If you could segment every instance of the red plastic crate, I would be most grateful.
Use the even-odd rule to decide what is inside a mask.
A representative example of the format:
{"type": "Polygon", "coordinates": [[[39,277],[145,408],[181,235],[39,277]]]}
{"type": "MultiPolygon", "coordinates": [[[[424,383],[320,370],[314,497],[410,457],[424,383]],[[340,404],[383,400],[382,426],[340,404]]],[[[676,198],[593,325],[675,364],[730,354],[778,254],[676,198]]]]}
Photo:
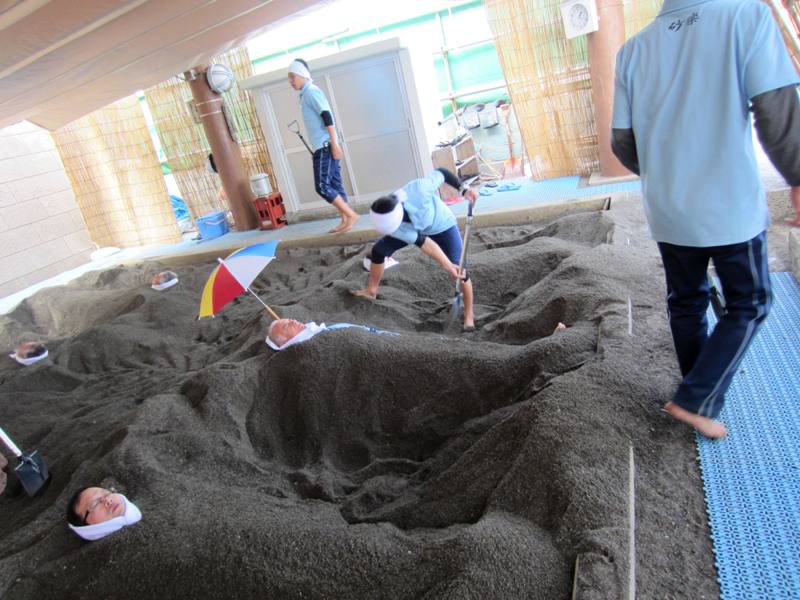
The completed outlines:
{"type": "Polygon", "coordinates": [[[258,217],[260,229],[278,229],[288,224],[281,194],[278,192],[265,196],[255,197],[254,202],[258,217]]]}

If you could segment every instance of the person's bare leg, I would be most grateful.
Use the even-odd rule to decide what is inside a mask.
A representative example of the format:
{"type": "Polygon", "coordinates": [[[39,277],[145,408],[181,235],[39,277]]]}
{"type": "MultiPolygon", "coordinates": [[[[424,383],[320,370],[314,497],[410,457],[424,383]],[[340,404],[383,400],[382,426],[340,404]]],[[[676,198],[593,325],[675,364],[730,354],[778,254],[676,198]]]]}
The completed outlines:
{"type": "Polygon", "coordinates": [[[358,220],[358,215],[339,195],[331,204],[339,210],[341,219],[341,223],[328,231],[331,233],[342,233],[350,230],[358,220]]]}
{"type": "Polygon", "coordinates": [[[463,325],[464,329],[474,328],[473,297],[473,291],[472,280],[462,283],[462,287],[464,306],[464,320],[463,325]]]}
{"type": "Polygon", "coordinates": [[[727,434],[727,429],[724,424],[709,418],[687,411],[673,402],[669,402],[664,406],[664,410],[674,418],[693,427],[703,436],[713,439],[719,439],[724,438],[727,434]]]}
{"type": "Polygon", "coordinates": [[[376,263],[371,263],[367,289],[357,290],[351,292],[354,296],[367,297],[373,299],[375,299],[377,295],[377,291],[384,271],[384,263],[376,263]]]}

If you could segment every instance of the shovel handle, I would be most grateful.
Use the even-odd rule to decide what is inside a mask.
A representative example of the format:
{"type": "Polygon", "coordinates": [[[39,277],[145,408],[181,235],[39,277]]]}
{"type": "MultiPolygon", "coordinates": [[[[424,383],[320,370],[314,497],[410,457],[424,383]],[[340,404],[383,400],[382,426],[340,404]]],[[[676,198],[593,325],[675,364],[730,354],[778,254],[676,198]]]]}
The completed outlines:
{"type": "Polygon", "coordinates": [[[21,451],[1,427],[0,429],[0,437],[9,450],[18,458],[22,455],[21,451]]]}

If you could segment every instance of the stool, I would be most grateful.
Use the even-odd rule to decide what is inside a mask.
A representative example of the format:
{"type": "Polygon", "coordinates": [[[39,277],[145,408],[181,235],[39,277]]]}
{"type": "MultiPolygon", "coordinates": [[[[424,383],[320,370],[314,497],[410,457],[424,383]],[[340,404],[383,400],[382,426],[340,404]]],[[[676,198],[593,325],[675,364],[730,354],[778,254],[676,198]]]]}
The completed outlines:
{"type": "Polygon", "coordinates": [[[281,194],[277,192],[264,196],[259,196],[254,199],[254,203],[258,217],[260,229],[278,229],[288,224],[281,194]],[[270,224],[264,224],[267,220],[270,224]]]}

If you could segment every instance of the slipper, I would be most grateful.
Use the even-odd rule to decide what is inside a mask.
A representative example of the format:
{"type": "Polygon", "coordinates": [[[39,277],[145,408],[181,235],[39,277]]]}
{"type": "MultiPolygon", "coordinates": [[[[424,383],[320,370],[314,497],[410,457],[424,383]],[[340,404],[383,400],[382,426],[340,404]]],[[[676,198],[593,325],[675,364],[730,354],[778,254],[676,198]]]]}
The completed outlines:
{"type": "Polygon", "coordinates": [[[494,188],[498,186],[498,183],[495,181],[490,181],[485,184],[485,185],[491,188],[494,188]]]}
{"type": "Polygon", "coordinates": [[[488,188],[484,187],[480,189],[479,195],[482,196],[489,196],[493,195],[495,190],[488,188]]]}
{"type": "MultiPolygon", "coordinates": [[[[386,257],[384,264],[384,269],[388,269],[399,264],[399,261],[391,257],[386,257]]],[[[363,266],[365,270],[370,271],[371,265],[371,261],[369,257],[365,257],[363,260],[363,266]]]]}
{"type": "Polygon", "coordinates": [[[521,184],[513,182],[507,182],[498,186],[497,190],[502,192],[503,191],[514,191],[518,190],[522,187],[521,184]]]}
{"type": "Polygon", "coordinates": [[[464,196],[454,196],[444,200],[445,205],[452,205],[460,202],[464,200],[464,196]]]}

